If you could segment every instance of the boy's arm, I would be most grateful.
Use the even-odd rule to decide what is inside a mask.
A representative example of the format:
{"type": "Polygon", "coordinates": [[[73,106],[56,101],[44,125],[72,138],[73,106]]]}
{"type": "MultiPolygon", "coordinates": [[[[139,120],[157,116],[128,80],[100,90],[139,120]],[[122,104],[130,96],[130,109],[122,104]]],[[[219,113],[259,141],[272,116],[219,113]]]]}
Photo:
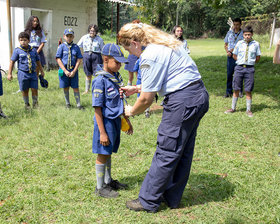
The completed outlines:
{"type": "Polygon", "coordinates": [[[256,62],[259,62],[260,60],[260,56],[256,56],[256,62]]]}
{"type": "Polygon", "coordinates": [[[82,60],[83,59],[78,58],[74,69],[69,76],[70,77],[74,77],[77,71],[82,60]]]}
{"type": "Polygon", "coordinates": [[[232,56],[235,61],[237,61],[237,55],[236,54],[232,54],[234,55],[232,56]]]}
{"type": "Polygon", "coordinates": [[[129,119],[129,117],[128,117],[124,115],[123,115],[129,126],[129,129],[126,133],[129,135],[133,134],[133,127],[129,119]]]}
{"type": "Polygon", "coordinates": [[[10,62],[8,74],[7,78],[10,82],[13,78],[12,73],[14,65],[15,62],[11,60],[10,62]]]}
{"type": "Polygon", "coordinates": [[[45,75],[40,61],[36,61],[37,66],[38,66],[42,76],[44,77],[45,75]]]}
{"type": "Polygon", "coordinates": [[[67,77],[68,75],[69,77],[70,73],[64,66],[61,60],[61,58],[56,58],[56,60],[60,68],[61,68],[67,77]]]}
{"type": "Polygon", "coordinates": [[[110,143],[109,138],[106,132],[103,121],[102,108],[100,107],[94,107],[95,109],[95,115],[98,127],[100,134],[100,144],[104,146],[108,146],[110,143]]]}

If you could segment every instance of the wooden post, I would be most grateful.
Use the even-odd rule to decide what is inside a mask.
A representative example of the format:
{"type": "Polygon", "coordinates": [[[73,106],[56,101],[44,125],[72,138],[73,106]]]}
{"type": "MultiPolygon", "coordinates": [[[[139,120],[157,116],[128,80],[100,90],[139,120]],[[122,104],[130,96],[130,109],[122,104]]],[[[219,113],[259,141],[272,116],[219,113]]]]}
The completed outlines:
{"type": "Polygon", "coordinates": [[[271,33],[270,44],[269,49],[271,49],[273,42],[274,37],[275,29],[276,18],[275,13],[272,13],[273,17],[272,29],[271,33]]]}
{"type": "Polygon", "coordinates": [[[113,32],[113,4],[114,4],[112,1],[112,5],[111,16],[111,35],[113,32]]]}
{"type": "Polygon", "coordinates": [[[118,2],[117,5],[117,24],[116,37],[116,44],[118,44],[117,33],[118,35],[119,29],[119,13],[120,7],[118,2]]]}
{"type": "Polygon", "coordinates": [[[10,55],[9,54],[9,59],[11,58],[13,50],[12,41],[12,36],[11,21],[10,5],[10,0],[6,0],[7,4],[7,12],[8,26],[8,30],[9,46],[10,50],[9,53],[10,55]]]}

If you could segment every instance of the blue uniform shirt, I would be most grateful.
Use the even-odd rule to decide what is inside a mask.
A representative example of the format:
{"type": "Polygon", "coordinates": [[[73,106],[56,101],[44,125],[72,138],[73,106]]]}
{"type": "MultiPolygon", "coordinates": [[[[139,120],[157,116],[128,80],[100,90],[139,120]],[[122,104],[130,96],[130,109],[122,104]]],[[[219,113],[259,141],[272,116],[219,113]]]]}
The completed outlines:
{"type": "Polygon", "coordinates": [[[140,64],[142,87],[142,92],[158,92],[162,96],[175,91],[182,89],[192,83],[202,78],[201,77],[196,65],[182,45],[175,51],[168,47],[162,45],[150,44],[146,47],[140,58],[140,64]]]}
{"type": "Polygon", "coordinates": [[[81,38],[77,44],[81,49],[82,47],[84,52],[85,52],[89,51],[97,53],[101,53],[102,49],[104,45],[103,39],[97,35],[93,38],[90,37],[90,34],[86,34],[81,38]]]}
{"type": "Polygon", "coordinates": [[[234,49],[234,48],[238,42],[239,40],[243,40],[243,30],[240,30],[240,32],[236,33],[232,30],[229,30],[227,33],[225,39],[224,37],[224,42],[227,43],[228,43],[228,50],[234,49]]]}
{"type": "Polygon", "coordinates": [[[133,70],[135,72],[137,72],[137,81],[140,81],[139,85],[140,83],[141,85],[141,76],[140,63],[140,59],[138,59],[135,64],[133,70]]]}
{"type": "Polygon", "coordinates": [[[28,49],[23,49],[25,48],[19,47],[15,48],[12,55],[11,60],[15,62],[16,61],[18,61],[18,70],[19,70],[30,73],[30,69],[28,59],[28,53],[30,54],[31,62],[31,72],[34,72],[36,68],[36,62],[39,61],[39,57],[35,48],[33,48],[30,46],[28,46],[28,49]]]}
{"type": "Polygon", "coordinates": [[[62,61],[62,62],[66,69],[67,68],[68,60],[69,51],[69,47],[70,47],[71,53],[71,66],[70,70],[73,70],[76,64],[77,60],[83,58],[82,54],[81,53],[80,49],[77,44],[71,43],[73,44],[64,43],[62,44],[60,44],[57,50],[56,57],[56,58],[60,58],[62,61]]]}
{"type": "Polygon", "coordinates": [[[42,29],[42,37],[41,37],[37,35],[36,34],[35,30],[32,30],[30,34],[30,40],[29,45],[33,47],[38,47],[42,44],[40,43],[46,43],[47,41],[46,37],[42,29]]]}
{"type": "Polygon", "coordinates": [[[256,56],[260,56],[261,55],[260,46],[258,42],[254,40],[253,40],[250,42],[246,53],[247,43],[245,40],[243,40],[238,42],[234,49],[233,54],[237,55],[237,59],[236,64],[239,65],[244,65],[242,64],[250,65],[254,65],[256,60],[256,56]]]}
{"type": "Polygon", "coordinates": [[[119,73],[113,75],[105,71],[100,67],[97,68],[98,72],[96,73],[97,77],[93,79],[92,86],[92,106],[95,107],[101,107],[102,109],[102,113],[103,117],[110,119],[115,119],[124,113],[124,106],[123,101],[120,97],[119,90],[119,86],[121,86],[122,80],[119,74],[119,73]]]}

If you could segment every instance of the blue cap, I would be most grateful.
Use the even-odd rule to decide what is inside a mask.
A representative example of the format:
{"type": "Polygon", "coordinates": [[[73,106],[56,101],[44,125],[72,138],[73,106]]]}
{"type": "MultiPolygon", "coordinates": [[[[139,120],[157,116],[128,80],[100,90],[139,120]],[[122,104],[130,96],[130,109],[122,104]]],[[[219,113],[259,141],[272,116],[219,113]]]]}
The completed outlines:
{"type": "Polygon", "coordinates": [[[72,28],[67,28],[66,30],[65,28],[64,35],[66,35],[70,34],[74,35],[74,32],[72,28]]]}
{"type": "Polygon", "coordinates": [[[101,54],[107,56],[111,56],[119,62],[122,63],[128,63],[128,60],[125,58],[123,53],[118,45],[111,43],[107,44],[103,47],[101,54]]]}

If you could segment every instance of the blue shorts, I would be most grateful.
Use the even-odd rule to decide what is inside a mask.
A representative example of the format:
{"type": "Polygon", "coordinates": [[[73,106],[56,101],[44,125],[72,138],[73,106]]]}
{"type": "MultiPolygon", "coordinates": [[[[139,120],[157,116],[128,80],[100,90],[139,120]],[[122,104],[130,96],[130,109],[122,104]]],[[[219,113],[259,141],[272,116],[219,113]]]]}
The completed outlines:
{"type": "Polygon", "coordinates": [[[74,89],[79,88],[79,84],[78,71],[77,71],[73,78],[67,77],[63,72],[63,77],[59,76],[59,87],[62,88],[66,88],[70,87],[74,89]]]}
{"type": "Polygon", "coordinates": [[[0,96],[4,95],[3,94],[3,90],[2,81],[2,75],[0,70],[0,96]]]}
{"type": "Polygon", "coordinates": [[[127,65],[126,63],[124,69],[130,71],[130,72],[134,72],[134,68],[135,64],[138,59],[138,57],[134,55],[130,54],[129,54],[128,58],[127,58],[129,62],[128,63],[127,65]]]}
{"type": "Polygon", "coordinates": [[[121,122],[121,118],[119,117],[115,119],[108,119],[103,117],[103,120],[105,129],[110,141],[110,143],[108,146],[104,146],[100,144],[100,134],[96,120],[94,115],[94,128],[93,137],[92,152],[97,154],[110,155],[114,152],[115,154],[118,150],[120,142],[121,122]]]}
{"type": "Polygon", "coordinates": [[[233,84],[233,90],[237,91],[241,91],[242,89],[243,81],[244,79],[244,91],[247,92],[252,92],[254,87],[254,74],[255,70],[254,66],[246,67],[240,66],[242,65],[237,65],[236,67],[235,65],[235,70],[233,80],[232,86],[233,84]]]}
{"type": "Polygon", "coordinates": [[[38,89],[38,78],[36,72],[34,72],[30,73],[19,70],[18,71],[18,76],[17,74],[19,85],[19,87],[21,91],[24,91],[30,88],[37,89],[38,89]]]}
{"type": "Polygon", "coordinates": [[[87,76],[94,75],[96,71],[97,64],[103,64],[103,62],[102,58],[101,53],[96,53],[92,52],[90,55],[88,52],[85,52],[83,56],[83,67],[84,71],[87,76]]]}

